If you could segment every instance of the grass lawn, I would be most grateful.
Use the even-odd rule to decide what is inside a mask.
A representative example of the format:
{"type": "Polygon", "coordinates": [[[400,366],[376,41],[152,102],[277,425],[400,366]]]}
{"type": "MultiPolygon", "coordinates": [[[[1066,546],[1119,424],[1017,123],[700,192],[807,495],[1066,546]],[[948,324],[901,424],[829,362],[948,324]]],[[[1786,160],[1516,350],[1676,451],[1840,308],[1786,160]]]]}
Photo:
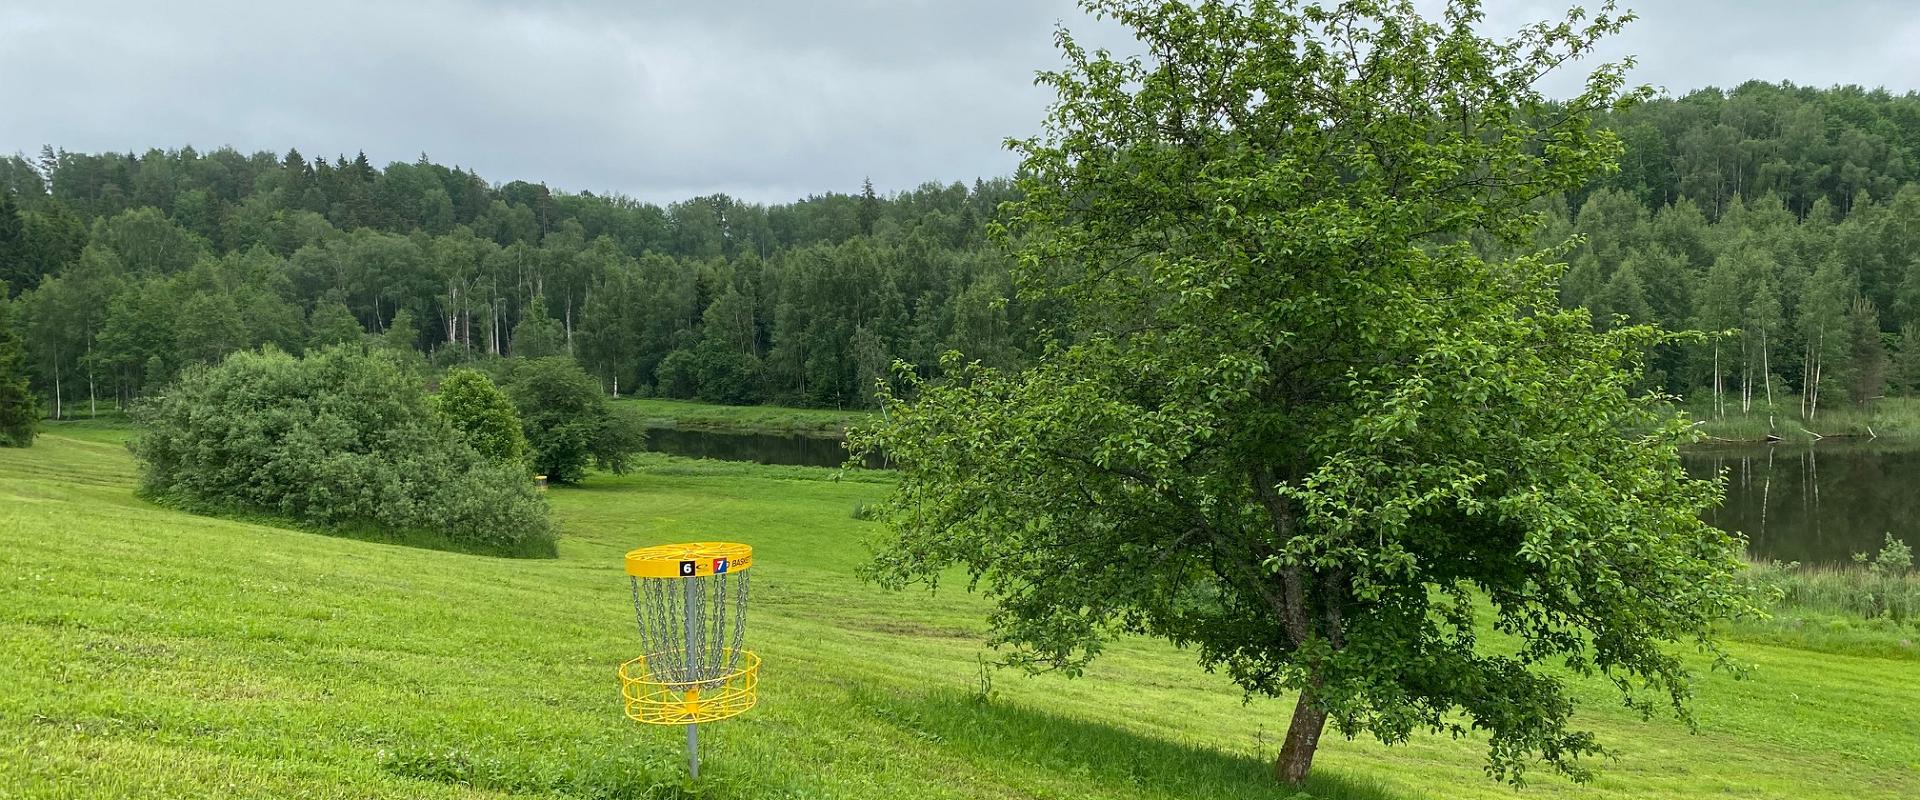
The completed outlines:
{"type": "Polygon", "coordinates": [[[868,417],[871,412],[860,410],[816,409],[773,406],[732,406],[659,398],[624,398],[616,402],[616,407],[630,410],[651,424],[699,430],[832,436],[842,435],[847,427],[868,417]]]}
{"type": "MultiPolygon", "coordinates": [[[[133,464],[111,428],[56,426],[31,450],[0,450],[0,797],[320,797],[1109,798],[1282,797],[1265,772],[1291,705],[1271,699],[1246,704],[1226,681],[1197,670],[1191,657],[1156,642],[1122,641],[1081,680],[998,673],[980,700],[983,602],[960,591],[885,593],[855,578],[873,524],[852,520],[850,511],[887,490],[882,476],[646,457],[636,472],[550,493],[564,535],[558,560],[509,560],[364,542],[169,512],[132,497],[133,464]],[[760,708],[703,729],[703,781],[685,785],[681,731],[641,727],[621,717],[614,667],[635,648],[634,620],[619,555],[637,545],[706,538],[738,539],[756,546],[747,637],[766,660],[760,708]]],[[[1643,721],[1623,710],[1600,682],[1578,683],[1583,719],[1620,753],[1593,785],[1576,786],[1541,772],[1521,794],[1482,777],[1483,742],[1426,737],[1397,748],[1330,738],[1318,759],[1316,796],[1335,798],[1907,798],[1920,796],[1920,660],[1831,654],[1760,643],[1736,643],[1734,653],[1758,667],[1752,681],[1710,677],[1700,685],[1698,735],[1669,720],[1643,721]]]]}

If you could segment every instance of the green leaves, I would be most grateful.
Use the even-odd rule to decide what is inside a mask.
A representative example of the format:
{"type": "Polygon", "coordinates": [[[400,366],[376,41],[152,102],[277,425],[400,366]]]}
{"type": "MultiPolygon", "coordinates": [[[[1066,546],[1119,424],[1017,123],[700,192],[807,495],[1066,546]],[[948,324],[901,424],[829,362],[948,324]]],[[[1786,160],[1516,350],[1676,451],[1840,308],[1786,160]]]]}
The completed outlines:
{"type": "Polygon", "coordinates": [[[574,483],[584,478],[589,463],[614,472],[623,472],[632,454],[640,450],[644,442],[644,431],[636,421],[613,411],[597,382],[569,357],[557,356],[516,361],[508,393],[517,409],[531,453],[533,470],[557,483],[574,483]]]}
{"type": "Polygon", "coordinates": [[[438,394],[433,397],[433,408],[456,429],[467,443],[483,456],[497,463],[525,468],[528,457],[528,447],[519,416],[513,404],[484,373],[470,369],[452,369],[441,381],[438,394]]]}
{"type": "MultiPolygon", "coordinates": [[[[1490,263],[1464,241],[1523,242],[1538,222],[1534,202],[1609,170],[1620,145],[1589,116],[1631,101],[1618,65],[1600,66],[1579,98],[1552,104],[1532,87],[1538,77],[1619,27],[1610,12],[1531,27],[1502,42],[1476,34],[1477,4],[1457,2],[1436,22],[1400,2],[1345,2],[1332,8],[1104,0],[1088,6],[1133,28],[1150,59],[1124,61],[1061,39],[1069,67],[1040,77],[1060,96],[1041,135],[1012,143],[1026,160],[1004,240],[1018,249],[1021,299],[1066,308],[1070,341],[1021,371],[949,364],[942,384],[911,384],[885,399],[882,423],[853,437],[855,453],[885,452],[903,477],[884,515],[895,535],[878,550],[873,572],[892,584],[932,580],[957,565],[999,603],[994,630],[1015,664],[1077,671],[1109,637],[1133,631],[1194,646],[1204,667],[1224,670],[1250,693],[1302,692],[1305,722],[1398,743],[1419,729],[1453,733],[1461,716],[1490,736],[1489,773],[1515,782],[1537,760],[1578,779],[1599,743],[1568,726],[1573,708],[1547,663],[1630,677],[1681,709],[1690,677],[1663,645],[1686,639],[1710,644],[1711,621],[1745,607],[1735,583],[1737,540],[1698,521],[1717,489],[1682,472],[1674,448],[1690,434],[1633,387],[1647,349],[1676,338],[1645,324],[1595,332],[1585,311],[1557,310],[1559,265],[1546,253],[1490,263]],[[1489,612],[1498,648],[1476,636],[1489,612]]],[[[1617,287],[1630,305],[1638,286],[1617,287]]]]}
{"type": "Polygon", "coordinates": [[[216,366],[188,368],[166,394],[150,399],[135,410],[143,432],[130,446],[141,463],[141,491],[150,497],[193,510],[276,516],[329,529],[403,540],[426,539],[465,549],[520,555],[552,553],[552,531],[545,506],[520,465],[491,462],[462,442],[459,434],[431,410],[423,388],[388,355],[348,346],[329,349],[298,359],[273,350],[237,353],[216,366]]]}

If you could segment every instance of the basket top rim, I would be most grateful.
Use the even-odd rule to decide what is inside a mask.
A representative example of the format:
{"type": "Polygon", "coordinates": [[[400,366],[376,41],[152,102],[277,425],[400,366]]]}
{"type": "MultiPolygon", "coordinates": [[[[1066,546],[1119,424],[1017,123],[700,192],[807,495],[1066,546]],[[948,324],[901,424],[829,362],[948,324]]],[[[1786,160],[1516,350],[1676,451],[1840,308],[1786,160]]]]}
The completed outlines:
{"type": "Polygon", "coordinates": [[[744,571],[752,567],[752,547],[741,543],[708,541],[657,545],[635,549],[624,555],[625,570],[629,576],[655,578],[676,578],[703,577],[744,571]]]}

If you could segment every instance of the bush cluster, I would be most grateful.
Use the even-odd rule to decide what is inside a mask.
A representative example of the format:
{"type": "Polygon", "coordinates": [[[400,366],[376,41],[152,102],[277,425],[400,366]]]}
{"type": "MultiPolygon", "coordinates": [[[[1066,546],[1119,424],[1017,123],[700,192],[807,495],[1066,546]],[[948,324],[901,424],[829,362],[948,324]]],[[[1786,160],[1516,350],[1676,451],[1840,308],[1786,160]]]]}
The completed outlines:
{"type": "Polygon", "coordinates": [[[546,506],[519,465],[498,462],[477,452],[432,406],[421,384],[389,354],[348,346],[296,358],[274,350],[235,354],[216,366],[188,369],[170,390],[141,404],[134,415],[144,430],[131,445],[141,464],[141,492],[154,500],[200,512],[266,515],[344,532],[459,549],[513,555],[553,555],[555,544],[546,506]]]}

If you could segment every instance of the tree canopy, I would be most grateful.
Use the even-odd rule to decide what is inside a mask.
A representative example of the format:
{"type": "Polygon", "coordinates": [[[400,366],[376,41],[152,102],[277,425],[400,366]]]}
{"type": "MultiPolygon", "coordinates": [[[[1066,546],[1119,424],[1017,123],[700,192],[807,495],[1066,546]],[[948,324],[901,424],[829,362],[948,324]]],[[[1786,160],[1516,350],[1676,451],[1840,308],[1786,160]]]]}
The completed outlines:
{"type": "Polygon", "coordinates": [[[617,473],[624,472],[631,457],[644,443],[644,432],[635,420],[614,410],[594,380],[572,360],[562,356],[527,359],[516,364],[507,391],[518,410],[535,471],[558,483],[575,483],[584,478],[589,464],[617,473]]]}
{"type": "MultiPolygon", "coordinates": [[[[928,184],[888,195],[861,184],[772,205],[713,195],[660,204],[521,181],[497,183],[426,157],[378,166],[361,154],[323,157],[187,147],[85,154],[48,147],[36,158],[0,156],[0,279],[29,301],[18,316],[39,407],[63,417],[75,402],[126,404],[163,386],[181,367],[269,343],[291,352],[350,333],[337,302],[362,330],[380,336],[411,319],[405,342],[441,367],[522,355],[570,354],[608,391],[836,407],[871,406],[872,388],[894,358],[915,364],[921,378],[940,379],[939,353],[952,349],[999,367],[1030,363],[1060,320],[1013,292],[1011,262],[986,235],[1018,188],[1004,178],[928,184]]],[[[1547,222],[1527,248],[1487,251],[1495,259],[1581,237],[1559,299],[1591,310],[1596,327],[1646,322],[1732,333],[1709,341],[1668,343],[1655,350],[1641,385],[1690,396],[1697,414],[1764,409],[1815,424],[1822,407],[1920,390],[1920,373],[1890,366],[1915,360],[1920,343],[1901,334],[1920,320],[1920,174],[1920,94],[1751,81],[1729,88],[1705,87],[1595,114],[1623,142],[1622,169],[1536,201],[1547,222]],[[1856,324],[1855,299],[1870,302],[1877,328],[1856,324]]]]}
{"type": "MultiPolygon", "coordinates": [[[[1699,520],[1719,487],[1687,477],[1676,455],[1690,430],[1637,388],[1647,352],[1678,340],[1647,324],[1595,325],[1586,311],[1558,306],[1558,254],[1528,250],[1543,199],[1580,188],[1613,167],[1622,146],[1596,119],[1646,96],[1624,85],[1621,65],[1597,66],[1573,101],[1551,102],[1534,87],[1545,73],[1584,54],[1624,22],[1610,11],[1527,27],[1506,40],[1483,37],[1478,3],[1461,0],[1430,21],[1404,1],[1352,0],[1333,6],[1092,0],[1086,7],[1132,28],[1148,56],[1125,60],[1059,36],[1067,67],[1041,76],[1058,95],[1040,135],[1013,143],[1024,159],[1007,229],[1020,299],[1062,309],[1057,345],[1017,370],[950,360],[942,382],[904,374],[909,390],[887,397],[883,422],[854,436],[857,451],[885,451],[902,478],[883,514],[894,534],[877,555],[873,573],[891,583],[932,582],[957,565],[997,601],[994,639],[1018,665],[1076,670],[1119,633],[1148,633],[1188,647],[1251,693],[1297,697],[1275,776],[1293,785],[1305,781],[1324,726],[1394,744],[1422,731],[1489,736],[1489,773],[1517,783],[1536,761],[1579,779],[1602,744],[1576,727],[1561,668],[1612,676],[1629,703],[1650,712],[1663,703],[1685,716],[1690,676],[1673,643],[1714,648],[1712,622],[1745,609],[1737,539],[1699,520]]],[[[1645,293],[1623,278],[1616,294],[1645,293]]]]}

